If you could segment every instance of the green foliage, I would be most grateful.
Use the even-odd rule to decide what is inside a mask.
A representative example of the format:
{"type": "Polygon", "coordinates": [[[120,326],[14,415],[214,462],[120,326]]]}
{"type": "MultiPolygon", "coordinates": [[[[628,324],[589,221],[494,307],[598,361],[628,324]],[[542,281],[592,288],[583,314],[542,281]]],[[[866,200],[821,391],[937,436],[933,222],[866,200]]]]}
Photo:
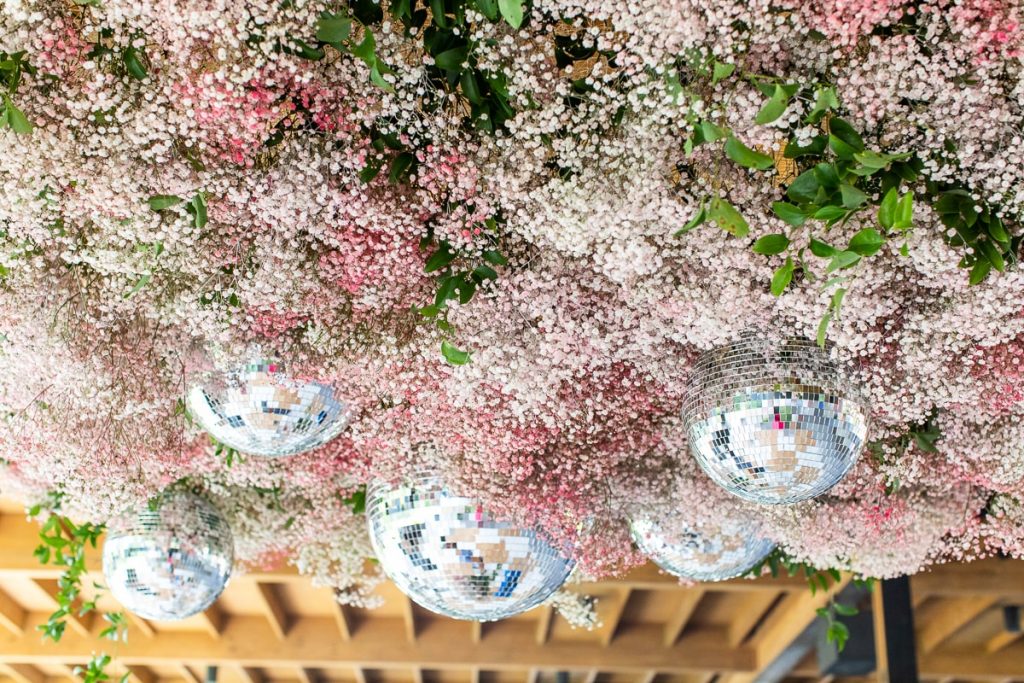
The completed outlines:
{"type": "Polygon", "coordinates": [[[38,72],[27,60],[25,51],[10,53],[0,51],[0,84],[3,106],[0,110],[0,130],[10,127],[13,132],[20,135],[32,134],[34,127],[22,111],[14,104],[14,97],[24,74],[34,75],[38,72]]]}
{"type": "Polygon", "coordinates": [[[366,505],[367,487],[362,485],[349,496],[342,499],[343,504],[344,504],[352,509],[353,514],[361,514],[365,513],[366,505]]]}
{"type": "MultiPolygon", "coordinates": [[[[75,666],[73,670],[74,675],[79,676],[83,683],[100,683],[111,680],[110,676],[106,671],[106,667],[111,663],[111,657],[105,653],[98,655],[94,655],[87,664],[86,666],[75,666]]],[[[126,683],[131,673],[127,672],[119,678],[118,683],[126,683]]]]}

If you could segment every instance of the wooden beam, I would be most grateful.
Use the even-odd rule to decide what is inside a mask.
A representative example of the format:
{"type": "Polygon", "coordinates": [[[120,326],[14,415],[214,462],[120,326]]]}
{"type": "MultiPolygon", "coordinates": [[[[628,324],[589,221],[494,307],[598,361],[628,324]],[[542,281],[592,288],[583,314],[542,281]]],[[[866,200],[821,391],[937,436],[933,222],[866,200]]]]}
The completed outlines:
{"type": "Polygon", "coordinates": [[[266,678],[261,670],[253,667],[235,666],[234,668],[239,677],[245,683],[265,683],[266,678]]]}
{"type": "Polygon", "coordinates": [[[137,683],[158,683],[158,678],[152,670],[145,666],[137,665],[129,668],[130,678],[137,683]]]}
{"type": "Polygon", "coordinates": [[[583,680],[583,683],[596,683],[599,674],[599,670],[595,669],[590,669],[586,674],[583,680]]]}
{"type": "Polygon", "coordinates": [[[600,642],[607,647],[614,639],[618,630],[621,619],[633,590],[627,586],[620,589],[599,599],[598,606],[599,610],[598,615],[602,623],[601,627],[597,630],[600,636],[600,642]]]}
{"type": "Polygon", "coordinates": [[[424,683],[423,670],[419,667],[412,667],[412,675],[413,683],[424,683]]]}
{"type": "Polygon", "coordinates": [[[296,668],[296,672],[299,683],[317,683],[316,678],[312,674],[310,670],[305,667],[300,666],[296,668]]]}
{"type": "Polygon", "coordinates": [[[1004,630],[998,633],[987,641],[985,645],[985,651],[990,654],[996,653],[1013,643],[1024,637],[1024,632],[1012,632],[1004,630]]]}
{"type": "Polygon", "coordinates": [[[155,630],[151,624],[144,618],[126,610],[124,611],[132,625],[145,637],[151,637],[155,634],[155,630]]]}
{"type": "Polygon", "coordinates": [[[692,615],[696,610],[705,593],[704,589],[698,586],[682,591],[680,603],[672,617],[666,624],[663,640],[665,647],[673,647],[683,632],[692,615]]]}
{"type": "Polygon", "coordinates": [[[0,589],[0,626],[2,626],[16,635],[21,635],[23,632],[23,626],[27,612],[5,592],[0,589]]]}
{"type": "Polygon", "coordinates": [[[1002,651],[999,656],[990,656],[983,648],[955,649],[944,648],[921,657],[919,668],[922,678],[931,679],[951,678],[958,681],[1001,681],[1006,679],[1019,680],[1024,672],[1024,649],[1016,646],[1002,651]]]}
{"type": "Polygon", "coordinates": [[[813,594],[805,589],[799,592],[788,593],[771,612],[756,634],[752,637],[750,645],[755,648],[758,671],[772,663],[817,617],[816,610],[826,604],[850,582],[849,575],[843,575],[842,580],[831,585],[828,590],[820,590],[813,594]]]}
{"type": "Polygon", "coordinates": [[[192,670],[187,664],[183,663],[178,665],[177,669],[186,683],[204,683],[192,670]]]}
{"type": "Polygon", "coordinates": [[[734,618],[728,629],[728,641],[730,645],[737,646],[744,642],[754,629],[762,620],[768,611],[777,601],[779,594],[766,591],[762,591],[748,596],[744,599],[741,610],[734,618]]]}
{"type": "Polygon", "coordinates": [[[358,683],[367,683],[367,677],[364,668],[358,666],[353,667],[354,680],[358,683]]]}
{"type": "Polygon", "coordinates": [[[968,623],[996,603],[995,597],[959,597],[947,598],[921,615],[921,627],[918,634],[918,644],[922,655],[932,652],[944,641],[968,623]]]}
{"type": "MultiPolygon", "coordinates": [[[[433,669],[478,667],[488,670],[558,669],[639,672],[655,669],[661,672],[754,671],[755,652],[749,645],[734,649],[725,642],[725,629],[705,628],[682,636],[674,647],[663,646],[661,625],[640,623],[619,634],[608,647],[582,640],[536,644],[536,626],[528,621],[506,621],[477,646],[465,639],[465,624],[438,618],[411,643],[405,642],[404,620],[388,616],[367,620],[350,641],[339,641],[332,617],[309,617],[297,619],[282,639],[263,617],[238,615],[229,619],[219,640],[199,631],[161,631],[152,639],[132,639],[118,646],[118,660],[126,666],[143,665],[156,668],[175,665],[260,667],[269,669],[291,666],[331,669],[343,665],[382,669],[418,666],[433,669]]],[[[24,636],[0,633],[0,649],[6,660],[37,664],[79,660],[87,661],[96,647],[95,639],[70,630],[64,634],[60,649],[49,647],[35,633],[35,625],[45,622],[46,614],[30,614],[24,636]]]]}
{"type": "Polygon", "coordinates": [[[483,640],[484,623],[479,621],[470,621],[471,634],[470,632],[471,641],[475,644],[479,644],[483,640]]]}
{"type": "Polygon", "coordinates": [[[402,614],[405,626],[405,634],[407,642],[415,642],[417,637],[417,624],[416,617],[412,600],[403,595],[400,599],[402,614]]]}
{"type": "Polygon", "coordinates": [[[216,602],[209,607],[197,616],[203,625],[205,630],[213,637],[219,638],[227,617],[216,602]]]}
{"type": "Polygon", "coordinates": [[[339,632],[342,640],[348,641],[352,636],[352,621],[347,607],[338,602],[337,599],[331,601],[332,614],[335,620],[339,632]]]}
{"type": "Polygon", "coordinates": [[[32,665],[14,663],[16,664],[6,664],[0,665],[0,668],[10,675],[17,683],[45,683],[47,677],[39,669],[32,665]]]}
{"type": "Polygon", "coordinates": [[[546,643],[549,637],[551,627],[554,614],[554,608],[550,605],[545,604],[539,607],[537,611],[538,617],[536,628],[536,644],[541,645],[546,643]]]}
{"type": "Polygon", "coordinates": [[[291,624],[289,616],[285,610],[277,593],[277,588],[274,584],[265,582],[257,582],[257,586],[261,600],[261,605],[267,620],[275,635],[282,640],[287,636],[291,624]]]}

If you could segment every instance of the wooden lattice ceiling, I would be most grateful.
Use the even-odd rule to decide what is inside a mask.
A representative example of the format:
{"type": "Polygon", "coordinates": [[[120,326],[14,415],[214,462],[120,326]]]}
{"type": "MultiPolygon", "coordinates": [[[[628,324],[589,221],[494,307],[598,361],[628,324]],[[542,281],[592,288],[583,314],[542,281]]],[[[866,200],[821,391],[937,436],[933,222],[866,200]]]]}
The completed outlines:
{"type": "MultiPolygon", "coordinates": [[[[442,618],[419,608],[388,583],[378,589],[385,605],[373,611],[339,606],[329,591],[286,569],[235,577],[221,599],[204,614],[176,624],[153,623],[132,618],[127,643],[113,644],[96,638],[103,621],[96,614],[72,621],[61,643],[43,642],[36,628],[55,607],[57,569],[40,567],[31,553],[37,543],[37,528],[8,505],[0,518],[0,683],[44,683],[72,678],[72,667],[85,663],[98,649],[111,652],[118,660],[112,672],[129,671],[137,683],[201,682],[208,666],[216,666],[221,683],[548,683],[558,671],[568,672],[571,683],[735,683],[752,681],[806,629],[830,594],[811,595],[802,579],[787,578],[732,581],[686,588],[649,565],[620,580],[580,585],[579,590],[595,597],[603,626],[595,631],[575,630],[547,606],[502,622],[481,625],[442,618]]],[[[1024,562],[990,560],[969,565],[946,565],[912,579],[922,680],[934,681],[1024,681],[1024,638],[1003,631],[1001,605],[1024,604],[1024,562]]],[[[812,658],[805,658],[789,675],[792,681],[823,681],[812,658]]],[[[89,568],[100,578],[98,552],[88,556],[89,568]]],[[[119,608],[107,597],[98,604],[101,611],[119,608]]]]}

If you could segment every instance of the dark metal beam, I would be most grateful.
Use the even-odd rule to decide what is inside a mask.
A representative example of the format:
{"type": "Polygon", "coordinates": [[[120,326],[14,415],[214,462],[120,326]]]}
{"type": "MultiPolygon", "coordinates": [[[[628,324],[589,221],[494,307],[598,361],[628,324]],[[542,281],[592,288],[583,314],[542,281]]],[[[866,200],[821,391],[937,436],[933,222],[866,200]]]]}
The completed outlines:
{"type": "Polygon", "coordinates": [[[884,637],[888,676],[890,681],[898,681],[902,683],[915,683],[919,682],[915,643],[915,634],[909,577],[903,576],[893,579],[885,579],[875,586],[875,590],[881,591],[881,601],[883,612],[884,637]]]}

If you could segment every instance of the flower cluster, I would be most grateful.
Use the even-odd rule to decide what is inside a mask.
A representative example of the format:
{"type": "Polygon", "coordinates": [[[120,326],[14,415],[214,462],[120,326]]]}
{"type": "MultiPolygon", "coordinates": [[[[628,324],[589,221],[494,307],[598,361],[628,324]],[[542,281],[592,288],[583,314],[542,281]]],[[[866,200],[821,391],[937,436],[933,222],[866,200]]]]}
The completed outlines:
{"type": "MultiPolygon", "coordinates": [[[[363,523],[345,501],[361,482],[397,478],[430,447],[454,483],[497,511],[574,544],[585,575],[612,574],[644,560],[629,542],[629,515],[664,505],[695,527],[710,514],[748,515],[796,559],[882,577],[995,551],[1021,554],[1020,533],[995,543],[1024,506],[1024,276],[1015,267],[1024,210],[1024,134],[1021,5],[1017,0],[664,1],[533,0],[518,29],[464,3],[466,53],[435,55],[381,3],[105,0],[101,4],[8,0],[0,8],[0,57],[21,53],[32,69],[3,70],[9,126],[0,130],[0,443],[4,488],[30,500],[56,487],[75,516],[101,521],[181,480],[205,491],[231,519],[241,560],[252,567],[287,559],[356,604],[368,604],[376,580],[363,523]],[[873,447],[834,493],[794,510],[767,510],[725,499],[692,463],[678,415],[694,358],[750,329],[813,339],[826,312],[835,356],[870,401],[873,447]],[[842,245],[879,222],[874,209],[801,233],[773,210],[807,160],[783,156],[788,141],[811,145],[840,115],[878,155],[914,154],[919,166],[903,188],[919,198],[953,193],[967,222],[1001,226],[1008,262],[974,286],[959,262],[986,255],[996,232],[966,244],[949,221],[948,207],[916,200],[911,229],[840,271],[811,255],[817,239],[842,245]],[[237,367],[256,344],[303,377],[331,383],[359,412],[341,439],[287,461],[223,460],[183,409],[183,396],[204,374],[237,367]],[[756,237],[788,233],[791,256],[750,249],[756,237]],[[746,164],[723,152],[719,133],[744,144],[746,164]],[[942,433],[922,446],[908,437],[928,421],[942,433]],[[772,276],[799,254],[780,295],[773,295],[772,276]],[[708,207],[715,211],[701,227],[675,234],[708,207]],[[816,119],[815,90],[837,96],[816,119]],[[348,34],[321,23],[342,13],[348,34]],[[492,125],[499,104],[515,114],[492,125]]],[[[885,194],[876,183],[863,194],[875,207],[885,194]]]]}

